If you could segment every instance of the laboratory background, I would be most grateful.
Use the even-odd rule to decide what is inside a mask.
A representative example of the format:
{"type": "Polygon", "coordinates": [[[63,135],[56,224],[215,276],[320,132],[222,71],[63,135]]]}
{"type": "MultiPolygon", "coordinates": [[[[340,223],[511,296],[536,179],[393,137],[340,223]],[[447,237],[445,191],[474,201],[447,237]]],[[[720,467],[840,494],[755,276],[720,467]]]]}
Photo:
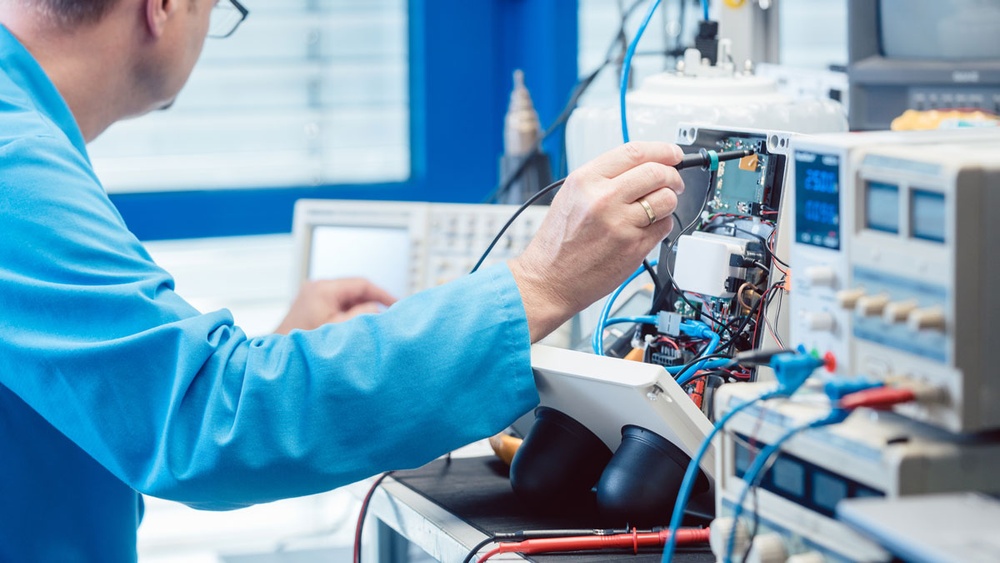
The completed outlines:
{"type": "MultiPolygon", "coordinates": [[[[371,480],[323,494],[224,512],[208,512],[149,497],[139,535],[140,562],[301,563],[351,560],[360,542],[363,561],[512,560],[565,561],[659,560],[678,506],[702,515],[695,547],[677,547],[677,560],[810,561],[997,561],[1000,547],[986,540],[999,522],[999,419],[989,351],[1000,335],[992,319],[1000,303],[987,289],[1000,273],[993,253],[1000,231],[990,223],[1000,185],[1000,2],[983,0],[244,0],[250,15],[230,39],[208,42],[189,82],[171,110],[116,124],[88,147],[95,169],[128,225],[175,280],[178,293],[203,312],[227,307],[248,335],[268,334],[277,327],[302,281],[364,274],[401,297],[457,278],[478,265],[511,257],[524,247],[545,214],[545,187],[627,138],[678,142],[692,158],[673,233],[625,285],[554,333],[531,356],[544,406],[499,437],[526,445],[546,417],[570,417],[613,451],[644,440],[681,453],[668,499],[651,508],[621,507],[620,536],[651,530],[649,549],[591,553],[588,560],[509,549],[480,524],[462,527],[440,506],[424,514],[391,476],[376,490],[371,480]],[[963,533],[933,531],[962,520],[963,533]]],[[[500,461],[505,448],[483,442],[454,455],[500,461]]],[[[517,476],[517,456],[502,486],[537,508],[517,476]]],[[[600,491],[611,469],[602,465],[584,489],[600,491]]],[[[628,478],[655,484],[658,468],[628,478]]]]}

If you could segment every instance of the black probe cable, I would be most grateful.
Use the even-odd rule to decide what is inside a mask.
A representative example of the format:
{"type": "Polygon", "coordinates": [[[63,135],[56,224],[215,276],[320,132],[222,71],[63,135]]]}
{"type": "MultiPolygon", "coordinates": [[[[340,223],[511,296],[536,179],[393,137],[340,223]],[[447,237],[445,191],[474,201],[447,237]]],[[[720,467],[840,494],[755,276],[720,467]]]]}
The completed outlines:
{"type": "MultiPolygon", "coordinates": [[[[753,155],[756,151],[749,149],[743,149],[719,152],[711,150],[701,149],[698,153],[694,153],[684,156],[674,168],[678,170],[695,167],[701,167],[706,170],[713,171],[717,170],[719,162],[744,158],[753,155]]],[[[540,198],[563,185],[567,178],[562,178],[545,187],[531,197],[514,212],[510,218],[502,227],[470,272],[475,273],[479,269],[490,253],[519,215],[540,198]]]]}

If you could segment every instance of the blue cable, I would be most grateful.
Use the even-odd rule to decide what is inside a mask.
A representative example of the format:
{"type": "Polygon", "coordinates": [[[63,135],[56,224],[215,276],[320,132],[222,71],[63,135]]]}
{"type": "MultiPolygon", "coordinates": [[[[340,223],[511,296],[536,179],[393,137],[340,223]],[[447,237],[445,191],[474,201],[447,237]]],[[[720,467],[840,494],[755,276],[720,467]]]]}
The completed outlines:
{"type": "MultiPolygon", "coordinates": [[[[721,358],[723,359],[704,360],[706,361],[701,362],[699,370],[704,369],[713,369],[725,367],[733,362],[731,359],[721,358]]],[[[671,366],[665,368],[669,373],[677,378],[684,366],[680,365],[681,366],[671,366]]],[[[694,379],[695,372],[684,380],[678,380],[679,385],[685,385],[694,379]]]]}
{"type": "Polygon", "coordinates": [[[604,322],[604,327],[606,327],[615,324],[631,323],[632,324],[657,324],[657,317],[653,316],[637,316],[635,317],[617,317],[609,319],[604,322]]]}
{"type": "MultiPolygon", "coordinates": [[[[700,332],[697,336],[705,337],[709,338],[709,343],[700,356],[707,356],[714,353],[721,339],[720,335],[712,330],[708,325],[699,321],[690,321],[700,326],[700,332]]],[[[685,374],[685,372],[677,373],[675,377],[678,381],[678,385],[684,385],[694,378],[697,372],[709,366],[709,361],[704,361],[693,365],[687,370],[691,374],[685,374]]],[[[722,365],[729,363],[729,360],[722,360],[722,365]]],[[[722,366],[712,366],[716,368],[722,366]]]]}
{"type": "Polygon", "coordinates": [[[750,490],[757,479],[762,476],[762,472],[769,459],[778,452],[784,443],[797,434],[806,430],[842,422],[848,413],[839,409],[834,409],[829,415],[823,418],[789,429],[773,443],[762,450],[757,456],[744,475],[745,484],[734,507],[733,518],[734,524],[727,541],[726,555],[724,559],[724,563],[731,563],[732,554],[734,547],[738,520],[743,512],[743,505],[750,490]]]}
{"type": "Polygon", "coordinates": [[[661,559],[662,563],[670,563],[676,547],[676,534],[682,522],[685,509],[697,478],[701,460],[717,433],[721,431],[727,422],[735,415],[759,401],[764,401],[775,398],[787,396],[786,394],[776,390],[762,395],[738,405],[717,422],[712,430],[702,443],[699,449],[691,460],[686,471],[676,499],[671,519],[668,539],[661,559]]]}
{"type": "MultiPolygon", "coordinates": [[[[626,279],[608,298],[598,320],[592,339],[592,346],[593,352],[597,355],[604,356],[604,342],[603,335],[613,303],[625,288],[640,275],[645,271],[645,266],[640,266],[637,270],[626,279]]],[[[650,266],[654,268],[657,264],[657,260],[650,261],[650,266]]]]}
{"type": "Polygon", "coordinates": [[[626,95],[627,91],[632,62],[638,44],[661,0],[654,0],[646,14],[633,39],[628,47],[623,61],[620,91],[620,107],[623,142],[628,143],[630,139],[628,131],[626,113],[626,95]]]}
{"type": "Polygon", "coordinates": [[[703,0],[701,1],[703,12],[703,20],[708,21],[709,19],[709,0],[703,0]]]}

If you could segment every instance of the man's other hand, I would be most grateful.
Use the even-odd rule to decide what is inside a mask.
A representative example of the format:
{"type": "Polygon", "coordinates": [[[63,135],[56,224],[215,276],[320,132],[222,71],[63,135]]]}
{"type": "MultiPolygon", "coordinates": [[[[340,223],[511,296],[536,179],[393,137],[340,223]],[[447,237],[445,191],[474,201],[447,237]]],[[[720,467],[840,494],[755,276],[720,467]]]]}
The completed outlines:
{"type": "Polygon", "coordinates": [[[578,312],[617,287],[673,229],[672,215],[677,205],[677,197],[685,189],[680,175],[673,167],[683,156],[681,149],[672,143],[632,142],[613,149],[571,173],[553,201],[548,214],[525,252],[508,263],[521,293],[527,316],[532,343],[538,341],[578,312]]]}
{"type": "Polygon", "coordinates": [[[341,322],[361,314],[378,312],[396,301],[394,297],[384,290],[362,278],[346,278],[342,279],[310,281],[303,284],[287,315],[275,332],[279,334],[286,334],[294,329],[311,330],[328,323],[341,322]]]}

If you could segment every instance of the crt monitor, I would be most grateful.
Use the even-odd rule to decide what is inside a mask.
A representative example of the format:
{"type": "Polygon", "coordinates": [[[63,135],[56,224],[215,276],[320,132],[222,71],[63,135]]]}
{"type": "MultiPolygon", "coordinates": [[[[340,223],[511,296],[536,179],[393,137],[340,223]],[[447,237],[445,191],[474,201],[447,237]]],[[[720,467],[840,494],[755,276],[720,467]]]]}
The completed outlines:
{"type": "Polygon", "coordinates": [[[852,130],[888,129],[893,119],[908,109],[922,110],[941,109],[975,109],[1000,114],[1000,40],[1000,4],[994,0],[848,0],[848,36],[850,96],[849,121],[852,130]]]}
{"type": "Polygon", "coordinates": [[[410,290],[406,273],[410,270],[410,232],[403,226],[341,225],[316,225],[311,231],[307,276],[311,280],[356,277],[366,278],[395,296],[406,296],[410,290]]]}

